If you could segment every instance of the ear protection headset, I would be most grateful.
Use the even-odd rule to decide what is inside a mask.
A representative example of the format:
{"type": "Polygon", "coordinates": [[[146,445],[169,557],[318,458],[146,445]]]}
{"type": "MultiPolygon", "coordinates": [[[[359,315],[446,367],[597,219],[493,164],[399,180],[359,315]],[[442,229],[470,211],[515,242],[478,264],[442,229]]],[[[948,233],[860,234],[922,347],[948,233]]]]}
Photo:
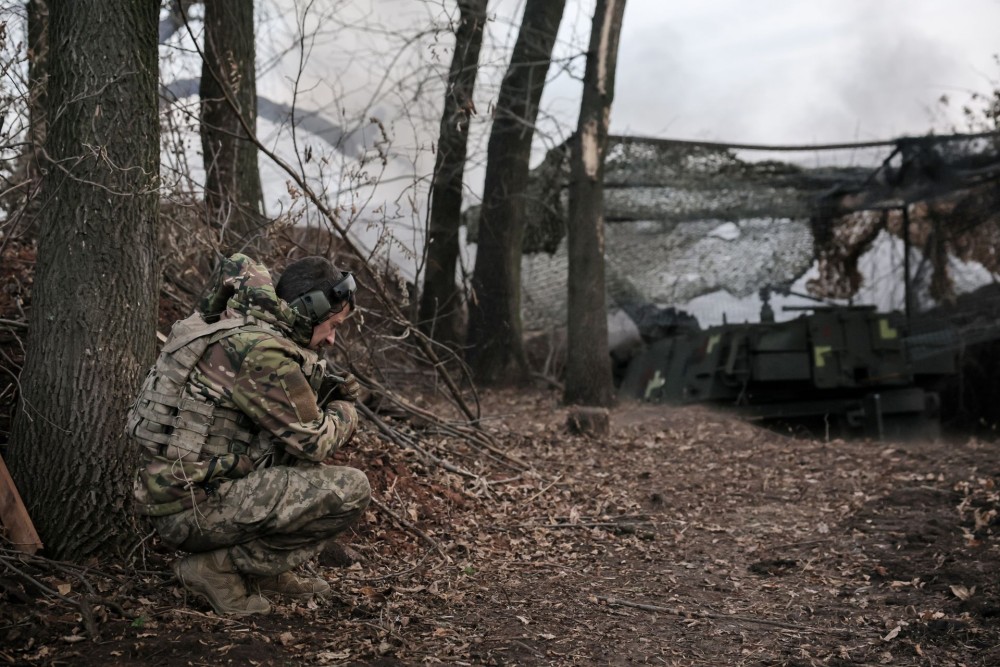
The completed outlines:
{"type": "Polygon", "coordinates": [[[314,290],[302,295],[290,302],[289,306],[301,314],[310,318],[311,325],[315,326],[322,322],[332,314],[339,313],[347,304],[354,308],[354,295],[356,291],[356,283],[353,276],[350,272],[342,272],[342,278],[330,290],[339,308],[334,309],[329,300],[326,293],[322,290],[314,290]]]}

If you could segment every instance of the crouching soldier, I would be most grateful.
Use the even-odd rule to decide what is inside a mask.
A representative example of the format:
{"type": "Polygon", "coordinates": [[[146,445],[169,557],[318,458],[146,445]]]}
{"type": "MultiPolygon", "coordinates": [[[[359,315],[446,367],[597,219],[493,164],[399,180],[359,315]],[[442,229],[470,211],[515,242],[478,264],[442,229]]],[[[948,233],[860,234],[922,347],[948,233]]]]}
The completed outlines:
{"type": "Polygon", "coordinates": [[[309,257],[290,263],[275,286],[265,267],[238,253],[225,262],[218,283],[193,315],[176,323],[129,414],[127,432],[140,447],[141,461],[135,487],[137,512],[148,516],[165,545],[191,553],[175,562],[174,573],[186,589],[206,599],[218,614],[244,615],[270,612],[269,597],[311,598],[328,596],[331,587],[323,578],[295,575],[292,569],[314,556],[364,512],[371,495],[366,475],[357,469],[327,464],[331,456],[352,437],[357,425],[356,401],[359,388],[356,379],[331,377],[317,351],[334,343],[336,332],[355,309],[355,280],[323,257],[309,257]]]}

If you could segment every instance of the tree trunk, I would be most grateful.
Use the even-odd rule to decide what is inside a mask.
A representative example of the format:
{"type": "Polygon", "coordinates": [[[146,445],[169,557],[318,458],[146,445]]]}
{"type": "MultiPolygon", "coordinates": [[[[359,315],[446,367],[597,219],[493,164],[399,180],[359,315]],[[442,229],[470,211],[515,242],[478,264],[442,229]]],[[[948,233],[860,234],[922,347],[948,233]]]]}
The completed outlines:
{"type": "Polygon", "coordinates": [[[49,0],[50,52],[44,197],[25,363],[21,376],[21,405],[12,430],[8,461],[31,514],[51,556],[70,559],[114,551],[128,541],[135,456],[124,435],[125,413],[155,352],[154,330],[157,310],[157,236],[159,143],[157,109],[157,3],[144,0],[49,0]]]}
{"type": "Polygon", "coordinates": [[[525,221],[525,196],[531,147],[539,103],[566,0],[527,0],[523,18],[508,70],[501,85],[489,142],[478,245],[469,306],[468,361],[477,380],[483,384],[513,383],[523,381],[528,374],[523,344],[520,307],[521,250],[525,221]]]}
{"type": "Polygon", "coordinates": [[[205,0],[205,20],[204,57],[200,82],[201,114],[201,138],[206,176],[205,185],[206,208],[210,223],[220,232],[221,250],[224,255],[251,247],[264,250],[260,234],[264,231],[263,198],[256,146],[249,141],[240,116],[255,133],[257,115],[253,0],[205,0]]]}
{"type": "Polygon", "coordinates": [[[459,233],[469,121],[474,114],[473,93],[478,70],[478,61],[483,37],[487,0],[458,0],[460,21],[455,38],[455,49],[450,69],[440,129],[431,195],[431,208],[428,226],[426,269],[419,313],[421,329],[439,341],[449,343],[459,343],[461,295],[454,285],[459,247],[459,233]]]}
{"type": "MultiPolygon", "coordinates": [[[[10,174],[0,189],[0,206],[13,213],[4,220],[7,235],[29,237],[34,233],[31,229],[38,216],[38,194],[41,178],[40,156],[45,136],[46,61],[48,53],[48,17],[47,0],[27,0],[25,4],[27,23],[27,63],[28,79],[27,112],[28,128],[27,139],[19,156],[3,169],[10,174]]],[[[0,127],[9,130],[14,119],[0,118],[0,127]],[[4,126],[5,119],[9,125],[4,126]]],[[[6,105],[4,111],[11,106],[7,100],[0,105],[6,105]]]]}
{"type": "Polygon", "coordinates": [[[28,0],[27,7],[28,52],[29,108],[31,154],[31,164],[29,168],[29,174],[32,179],[40,177],[38,166],[38,154],[44,143],[46,130],[45,113],[46,107],[48,43],[48,0],[28,0]]]}
{"type": "Polygon", "coordinates": [[[607,407],[612,404],[614,396],[609,352],[605,296],[603,175],[618,49],[626,0],[598,0],[592,25],[578,126],[573,142],[567,242],[569,266],[568,281],[567,362],[565,380],[564,403],[607,407]]]}

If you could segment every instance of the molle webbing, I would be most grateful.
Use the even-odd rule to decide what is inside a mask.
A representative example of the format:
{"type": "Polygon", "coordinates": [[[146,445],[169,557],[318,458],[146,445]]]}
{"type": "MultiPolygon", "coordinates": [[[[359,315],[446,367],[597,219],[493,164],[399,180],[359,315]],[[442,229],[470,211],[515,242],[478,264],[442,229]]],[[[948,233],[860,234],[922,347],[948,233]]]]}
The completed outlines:
{"type": "Polygon", "coordinates": [[[127,430],[149,454],[170,460],[195,461],[233,452],[239,454],[246,452],[254,436],[253,425],[248,417],[237,409],[219,406],[209,398],[192,393],[188,387],[188,379],[209,345],[237,333],[251,331],[272,334],[277,333],[273,328],[259,325],[254,318],[223,320],[207,325],[199,313],[195,314],[175,324],[155,366],[146,377],[139,395],[129,414],[127,430]]]}

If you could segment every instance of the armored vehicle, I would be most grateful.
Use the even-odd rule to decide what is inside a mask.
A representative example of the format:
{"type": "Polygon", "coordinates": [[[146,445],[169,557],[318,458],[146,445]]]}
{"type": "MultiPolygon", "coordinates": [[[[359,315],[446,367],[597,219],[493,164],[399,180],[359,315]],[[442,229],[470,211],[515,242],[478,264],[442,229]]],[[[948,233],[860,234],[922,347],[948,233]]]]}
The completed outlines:
{"type": "Polygon", "coordinates": [[[747,417],[823,426],[827,433],[842,436],[861,434],[875,438],[902,437],[916,433],[933,436],[938,430],[940,401],[934,388],[941,379],[958,372],[956,334],[944,324],[908,321],[900,312],[882,313],[869,306],[815,306],[793,320],[775,323],[766,299],[761,323],[725,324],[704,329],[688,325],[646,345],[625,367],[619,394],[643,401],[680,404],[705,403],[730,408],[747,417]]]}

